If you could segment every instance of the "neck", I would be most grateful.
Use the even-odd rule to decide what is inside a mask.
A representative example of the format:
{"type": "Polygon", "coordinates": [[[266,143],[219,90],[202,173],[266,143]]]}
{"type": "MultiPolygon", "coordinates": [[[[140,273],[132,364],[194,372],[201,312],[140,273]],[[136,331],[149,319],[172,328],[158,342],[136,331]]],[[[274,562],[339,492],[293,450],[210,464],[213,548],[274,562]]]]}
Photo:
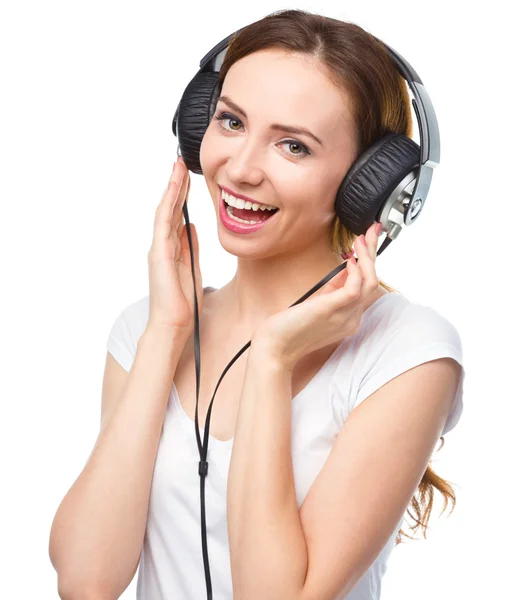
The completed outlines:
{"type": "Polygon", "coordinates": [[[251,259],[239,258],[237,270],[234,277],[223,289],[221,305],[231,322],[235,323],[241,329],[252,332],[268,317],[289,307],[331,271],[345,261],[328,250],[311,252],[308,247],[305,253],[289,255],[279,255],[262,259],[251,259]]]}

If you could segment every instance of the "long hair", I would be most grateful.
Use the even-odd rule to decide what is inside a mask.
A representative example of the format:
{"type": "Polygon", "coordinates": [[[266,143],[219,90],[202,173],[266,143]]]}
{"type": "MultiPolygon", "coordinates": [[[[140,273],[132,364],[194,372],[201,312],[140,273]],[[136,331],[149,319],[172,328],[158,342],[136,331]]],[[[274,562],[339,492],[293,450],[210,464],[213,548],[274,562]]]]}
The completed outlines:
{"type": "MultiPolygon", "coordinates": [[[[347,93],[359,140],[357,159],[363,152],[379,138],[389,133],[397,133],[412,137],[411,104],[405,81],[398,71],[385,46],[373,36],[355,24],[301,10],[278,10],[247,26],[230,40],[219,74],[219,88],[222,88],[226,74],[232,65],[249,54],[266,49],[279,49],[308,56],[315,60],[332,83],[347,93]]],[[[409,528],[414,531],[421,526],[425,537],[433,503],[434,487],[444,496],[444,511],[450,499],[454,509],[456,502],[454,491],[448,482],[438,476],[428,465],[411,503],[415,516],[407,509],[408,513],[415,523],[409,528]]],[[[339,255],[350,251],[356,237],[335,215],[329,234],[330,249],[339,255]]],[[[400,529],[396,538],[396,545],[402,542],[402,536],[413,539],[400,529]]],[[[398,291],[380,280],[380,286],[391,292],[398,291]]],[[[441,442],[440,451],[445,441],[441,435],[441,442]]]]}

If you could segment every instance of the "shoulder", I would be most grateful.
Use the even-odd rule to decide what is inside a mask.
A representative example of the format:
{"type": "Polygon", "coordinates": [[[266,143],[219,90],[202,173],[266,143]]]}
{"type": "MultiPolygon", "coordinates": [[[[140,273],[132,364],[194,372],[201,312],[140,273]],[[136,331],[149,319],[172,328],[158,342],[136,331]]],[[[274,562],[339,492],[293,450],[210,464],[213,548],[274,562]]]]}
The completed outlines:
{"type": "Polygon", "coordinates": [[[396,363],[409,364],[422,358],[423,363],[426,357],[440,355],[449,356],[462,363],[462,342],[458,330],[450,320],[434,308],[411,300],[399,292],[387,292],[374,301],[363,313],[359,330],[344,340],[341,359],[337,364],[340,371],[346,364],[353,377],[363,379],[370,371],[381,367],[396,368],[396,363]]]}
{"type": "Polygon", "coordinates": [[[130,328],[134,337],[139,337],[145,329],[148,321],[150,302],[150,296],[146,295],[126,305],[122,311],[120,316],[123,318],[130,328]]]}
{"type": "MultiPolygon", "coordinates": [[[[148,322],[150,306],[150,296],[146,295],[138,299],[129,303],[120,310],[116,317],[112,330],[113,335],[117,334],[117,337],[121,335],[133,344],[136,344],[146,328],[148,322]]],[[[204,288],[204,294],[207,294],[215,290],[215,287],[209,287],[204,288]]]]}
{"type": "Polygon", "coordinates": [[[453,322],[433,307],[411,300],[399,292],[387,292],[382,295],[368,308],[363,316],[358,341],[377,340],[388,342],[392,340],[400,340],[400,343],[415,344],[421,345],[434,342],[447,343],[461,347],[461,339],[458,331],[453,322]]]}
{"type": "Polygon", "coordinates": [[[442,358],[451,358],[461,366],[460,381],[456,391],[451,413],[444,429],[444,433],[455,426],[462,411],[463,382],[465,375],[461,337],[455,325],[447,318],[434,308],[420,303],[411,301],[399,292],[392,292],[383,295],[368,308],[363,315],[360,328],[355,334],[346,339],[343,349],[338,356],[336,367],[332,377],[332,401],[334,414],[339,423],[344,423],[353,410],[368,397],[384,385],[401,374],[419,365],[442,358]]]}
{"type": "Polygon", "coordinates": [[[128,304],[118,312],[110,329],[107,344],[107,349],[128,372],[135,355],[139,339],[145,330],[148,322],[149,308],[149,296],[147,295],[128,304]]]}

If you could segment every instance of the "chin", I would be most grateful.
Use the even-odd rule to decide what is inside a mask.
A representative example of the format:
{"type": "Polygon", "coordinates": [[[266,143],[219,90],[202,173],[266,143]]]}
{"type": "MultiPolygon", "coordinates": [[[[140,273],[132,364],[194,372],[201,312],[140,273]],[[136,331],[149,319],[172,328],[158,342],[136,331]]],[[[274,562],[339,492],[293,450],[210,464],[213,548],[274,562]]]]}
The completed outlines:
{"type": "Polygon", "coordinates": [[[274,252],[260,246],[260,241],[250,241],[245,239],[233,240],[232,239],[228,231],[224,232],[220,230],[223,225],[219,224],[218,231],[218,239],[223,249],[228,253],[241,259],[261,260],[270,258],[274,256],[274,252]]]}

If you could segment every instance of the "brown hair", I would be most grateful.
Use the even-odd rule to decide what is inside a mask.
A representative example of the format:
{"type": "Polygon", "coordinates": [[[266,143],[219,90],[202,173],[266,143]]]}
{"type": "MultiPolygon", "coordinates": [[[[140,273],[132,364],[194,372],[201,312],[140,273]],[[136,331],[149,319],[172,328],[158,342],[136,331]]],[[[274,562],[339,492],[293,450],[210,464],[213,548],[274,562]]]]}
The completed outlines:
{"type": "MultiPolygon", "coordinates": [[[[358,133],[358,153],[356,159],[379,138],[391,132],[412,136],[411,103],[404,78],[400,74],[386,48],[380,41],[356,24],[345,22],[303,10],[292,9],[276,11],[244,28],[230,40],[219,74],[219,89],[222,88],[226,74],[234,63],[253,52],[274,48],[310,56],[333,84],[346,91],[351,103],[350,107],[358,133]]],[[[454,491],[448,482],[438,476],[428,465],[411,503],[416,515],[406,510],[415,523],[410,529],[414,531],[421,525],[425,539],[433,502],[434,487],[444,496],[444,511],[450,499],[454,509],[456,502],[454,491]]],[[[330,233],[330,248],[337,254],[350,251],[356,236],[335,216],[330,233]]],[[[396,538],[396,545],[402,542],[401,535],[411,538],[400,529],[396,538]]],[[[398,292],[380,280],[380,285],[390,292],[398,292]]],[[[441,435],[441,442],[440,451],[445,441],[441,435]]]]}

